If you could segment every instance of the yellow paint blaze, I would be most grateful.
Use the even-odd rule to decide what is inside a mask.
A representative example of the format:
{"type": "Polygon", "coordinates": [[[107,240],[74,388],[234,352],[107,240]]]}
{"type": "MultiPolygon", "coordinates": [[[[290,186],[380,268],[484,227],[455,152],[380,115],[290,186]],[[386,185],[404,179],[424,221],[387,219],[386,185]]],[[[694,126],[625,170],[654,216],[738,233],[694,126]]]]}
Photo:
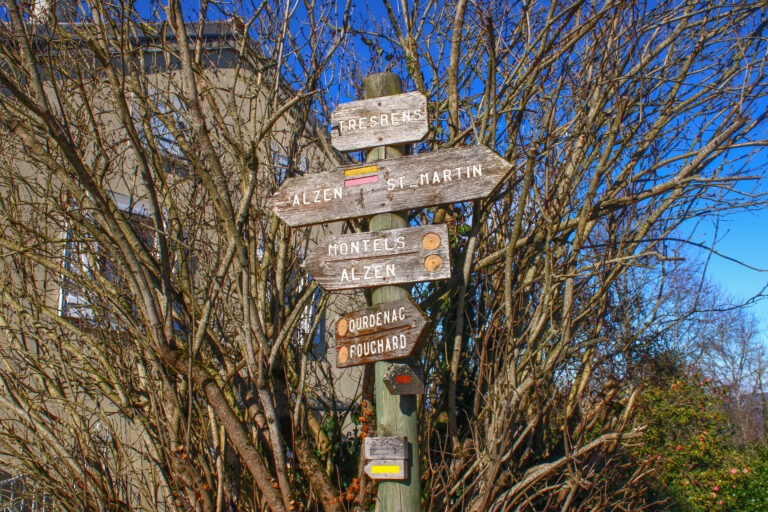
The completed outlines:
{"type": "Polygon", "coordinates": [[[372,166],[367,166],[353,169],[345,170],[344,173],[345,178],[363,175],[377,172],[378,166],[374,165],[372,166]]]}
{"type": "Polygon", "coordinates": [[[400,473],[400,467],[396,465],[375,465],[371,467],[371,474],[379,474],[400,473]]]}

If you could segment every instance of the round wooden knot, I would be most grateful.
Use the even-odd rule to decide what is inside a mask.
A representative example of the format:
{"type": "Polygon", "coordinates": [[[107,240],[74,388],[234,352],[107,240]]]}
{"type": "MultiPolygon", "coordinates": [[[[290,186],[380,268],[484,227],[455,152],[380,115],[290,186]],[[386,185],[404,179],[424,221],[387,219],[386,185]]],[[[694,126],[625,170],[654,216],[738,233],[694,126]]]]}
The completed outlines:
{"type": "Polygon", "coordinates": [[[442,268],[443,264],[443,260],[439,255],[432,254],[425,259],[424,264],[425,269],[431,273],[437,272],[442,268]]]}
{"type": "Polygon", "coordinates": [[[423,248],[427,250],[433,250],[437,249],[440,245],[441,240],[439,235],[436,233],[428,233],[423,237],[422,244],[423,248]]]}
{"type": "Polygon", "coordinates": [[[340,363],[344,364],[348,359],[349,354],[348,353],[348,348],[346,347],[340,347],[338,351],[338,359],[340,363]]]}
{"type": "Polygon", "coordinates": [[[348,324],[346,319],[343,318],[338,321],[337,326],[337,332],[339,336],[345,336],[348,331],[348,324]]]}

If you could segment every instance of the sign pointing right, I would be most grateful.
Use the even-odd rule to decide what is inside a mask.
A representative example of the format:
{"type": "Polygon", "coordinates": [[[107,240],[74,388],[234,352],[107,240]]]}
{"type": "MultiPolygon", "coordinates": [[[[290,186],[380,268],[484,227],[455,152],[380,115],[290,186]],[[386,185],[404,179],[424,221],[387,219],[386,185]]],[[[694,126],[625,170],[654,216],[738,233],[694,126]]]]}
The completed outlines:
{"type": "Polygon", "coordinates": [[[332,221],[477,199],[484,197],[491,193],[511,169],[512,165],[486,146],[468,146],[434,152],[377,161],[373,163],[341,168],[334,171],[304,175],[287,179],[272,198],[272,207],[276,214],[292,227],[323,223],[332,221]]]}
{"type": "Polygon", "coordinates": [[[404,299],[397,301],[384,303],[346,314],[339,319],[336,326],[336,340],[337,367],[341,368],[384,360],[407,357],[413,353],[429,323],[429,319],[412,299],[404,299]]]}

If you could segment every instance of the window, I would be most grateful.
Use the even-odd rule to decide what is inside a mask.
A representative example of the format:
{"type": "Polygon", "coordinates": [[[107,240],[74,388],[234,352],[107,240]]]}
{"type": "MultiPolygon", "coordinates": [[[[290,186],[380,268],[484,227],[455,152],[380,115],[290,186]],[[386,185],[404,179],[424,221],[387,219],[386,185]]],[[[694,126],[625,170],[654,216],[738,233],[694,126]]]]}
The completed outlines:
{"type": "Polygon", "coordinates": [[[277,141],[273,140],[270,142],[271,158],[274,168],[274,172],[273,174],[278,184],[280,184],[286,179],[289,165],[289,160],[283,149],[277,141]]]}
{"type": "Polygon", "coordinates": [[[301,318],[298,323],[296,335],[296,340],[299,347],[311,347],[311,354],[314,359],[322,359],[325,355],[327,349],[324,338],[325,328],[325,319],[324,308],[319,308],[322,298],[322,290],[317,288],[312,297],[305,307],[301,318]]]}
{"type": "Polygon", "coordinates": [[[185,139],[190,133],[190,126],[184,117],[186,110],[181,100],[174,92],[161,92],[152,85],[147,85],[145,98],[134,97],[133,116],[144,143],[149,145],[150,139],[164,156],[174,159],[186,160],[186,154],[175,134],[183,135],[185,139]]]}
{"type": "Polygon", "coordinates": [[[80,276],[90,275],[91,266],[88,255],[90,251],[86,240],[78,238],[70,222],[67,222],[65,235],[64,268],[69,274],[64,275],[62,281],[59,302],[60,315],[69,318],[93,318],[93,313],[85,294],[75,279],[80,276]],[[70,277],[72,274],[77,277],[70,277]]]}
{"type": "MultiPolygon", "coordinates": [[[[124,276],[108,251],[95,240],[84,227],[67,222],[64,235],[65,239],[63,261],[65,272],[62,278],[59,299],[59,316],[74,319],[93,319],[95,298],[91,284],[97,277],[103,277],[127,293],[128,289],[124,276]]],[[[156,248],[156,235],[148,216],[149,212],[147,205],[142,201],[137,202],[122,194],[111,193],[118,207],[126,216],[138,234],[140,239],[146,248],[151,251],[156,248]]],[[[72,204],[70,208],[77,208],[77,204],[72,204]]]]}
{"type": "Polygon", "coordinates": [[[0,471],[0,503],[5,508],[1,508],[3,512],[23,511],[33,511],[44,512],[53,510],[51,502],[50,496],[44,492],[39,490],[33,481],[25,475],[12,476],[4,471],[0,471]]]}

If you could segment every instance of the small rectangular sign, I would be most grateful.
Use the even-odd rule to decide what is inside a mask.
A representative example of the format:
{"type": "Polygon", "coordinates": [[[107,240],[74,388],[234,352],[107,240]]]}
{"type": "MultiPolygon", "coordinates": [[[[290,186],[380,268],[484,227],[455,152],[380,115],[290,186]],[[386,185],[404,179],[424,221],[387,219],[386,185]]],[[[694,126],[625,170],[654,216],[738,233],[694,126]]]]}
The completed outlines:
{"type": "Polygon", "coordinates": [[[331,118],[332,146],[341,151],[351,151],[379,146],[404,144],[422,140],[428,133],[429,127],[426,97],[418,91],[402,94],[375,98],[340,104],[333,112],[331,118]]]}
{"type": "Polygon", "coordinates": [[[307,272],[322,287],[327,290],[352,289],[413,282],[431,281],[450,278],[450,255],[447,228],[444,224],[336,236],[319,242],[305,261],[303,265],[307,272]]]}
{"type": "Polygon", "coordinates": [[[398,436],[390,437],[366,437],[363,441],[363,447],[364,457],[366,460],[375,459],[408,459],[408,445],[406,437],[398,436]]]}

